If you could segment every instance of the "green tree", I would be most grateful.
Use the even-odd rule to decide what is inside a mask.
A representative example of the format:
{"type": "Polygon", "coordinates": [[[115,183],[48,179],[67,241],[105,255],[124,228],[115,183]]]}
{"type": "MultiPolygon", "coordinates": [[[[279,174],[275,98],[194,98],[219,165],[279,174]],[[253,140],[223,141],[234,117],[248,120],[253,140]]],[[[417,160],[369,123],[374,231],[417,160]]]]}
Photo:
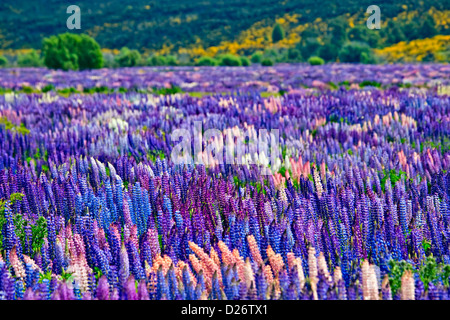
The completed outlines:
{"type": "Polygon", "coordinates": [[[103,65],[103,56],[99,45],[94,39],[86,35],[77,35],[75,34],[66,33],[43,39],[42,53],[44,57],[44,63],[48,68],[55,69],[70,70],[68,69],[78,70],[101,68],[103,65]]]}
{"type": "Polygon", "coordinates": [[[287,56],[289,61],[300,61],[302,59],[301,54],[299,50],[294,48],[289,48],[288,51],[287,56]]]}
{"type": "Polygon", "coordinates": [[[423,18],[422,23],[418,32],[418,36],[421,38],[429,38],[434,36],[438,33],[435,26],[435,22],[432,16],[426,13],[425,17],[421,17],[423,18]]]}
{"type": "Polygon", "coordinates": [[[219,65],[224,66],[241,66],[242,64],[240,57],[230,54],[225,54],[220,57],[220,60],[219,65]]]}
{"type": "Polygon", "coordinates": [[[162,66],[166,65],[166,60],[164,56],[157,55],[153,55],[148,61],[148,65],[153,66],[162,66]]]}
{"type": "Polygon", "coordinates": [[[285,35],[284,36],[284,31],[282,27],[279,23],[276,23],[273,29],[272,34],[272,42],[275,43],[283,39],[284,39],[285,35]]]}
{"type": "Polygon", "coordinates": [[[363,43],[355,42],[349,42],[343,46],[339,52],[339,58],[340,62],[358,63],[362,63],[367,64],[376,62],[370,48],[367,44],[363,43]]]}
{"type": "Polygon", "coordinates": [[[43,65],[43,62],[40,57],[36,50],[33,49],[28,53],[18,55],[17,62],[19,67],[38,67],[43,65]]]}
{"type": "Polygon", "coordinates": [[[243,56],[241,57],[240,58],[242,67],[243,66],[250,66],[251,62],[250,61],[247,57],[243,56]]]}
{"type": "Polygon", "coordinates": [[[386,41],[388,45],[394,44],[399,42],[402,41],[406,40],[406,38],[403,32],[398,23],[396,23],[391,20],[392,21],[389,21],[386,29],[385,32],[387,32],[387,37],[386,41]]]}
{"type": "Polygon", "coordinates": [[[100,46],[94,39],[87,35],[81,33],[80,38],[79,47],[77,48],[78,64],[80,70],[91,69],[95,69],[102,68],[103,64],[103,57],[100,46]]]}
{"type": "Polygon", "coordinates": [[[267,58],[263,60],[262,59],[261,65],[264,66],[273,66],[273,64],[274,64],[272,60],[268,58],[267,58]]]}
{"type": "Polygon", "coordinates": [[[321,46],[321,45],[317,39],[317,38],[313,37],[309,37],[305,38],[302,37],[302,39],[300,42],[299,46],[297,47],[300,51],[301,52],[301,56],[305,58],[317,55],[318,50],[321,46]]]}
{"type": "Polygon", "coordinates": [[[336,61],[337,55],[338,57],[339,48],[334,44],[329,42],[324,45],[320,47],[319,52],[319,56],[325,60],[326,61],[336,61]]]}
{"type": "Polygon", "coordinates": [[[216,66],[218,63],[214,58],[206,56],[205,56],[198,58],[195,64],[198,66],[216,66]]]}
{"type": "Polygon", "coordinates": [[[169,66],[177,66],[179,64],[176,57],[172,55],[168,55],[166,58],[166,64],[169,66]]]}
{"type": "Polygon", "coordinates": [[[262,52],[258,51],[254,53],[253,53],[251,57],[251,62],[254,63],[261,63],[263,56],[262,52]]]}
{"type": "Polygon", "coordinates": [[[2,56],[0,56],[0,67],[5,67],[8,63],[8,61],[6,57],[2,56]]]}
{"type": "Polygon", "coordinates": [[[131,50],[126,47],[123,47],[120,52],[118,56],[115,59],[119,66],[122,67],[132,67],[137,65],[141,58],[141,57],[140,53],[136,50],[131,50]]]}
{"type": "Polygon", "coordinates": [[[330,31],[330,38],[329,42],[333,44],[335,46],[339,48],[345,43],[346,39],[346,26],[347,22],[342,18],[335,18],[337,19],[333,19],[329,24],[328,27],[330,31]]]}

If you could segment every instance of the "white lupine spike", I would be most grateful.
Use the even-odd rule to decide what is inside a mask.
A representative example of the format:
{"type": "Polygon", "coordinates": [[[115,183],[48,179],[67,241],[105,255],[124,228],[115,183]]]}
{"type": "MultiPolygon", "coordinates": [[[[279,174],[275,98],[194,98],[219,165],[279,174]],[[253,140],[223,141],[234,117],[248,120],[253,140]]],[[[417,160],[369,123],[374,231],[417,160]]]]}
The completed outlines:
{"type": "Polygon", "coordinates": [[[402,301],[403,300],[415,300],[415,286],[414,279],[410,270],[406,270],[403,275],[401,279],[401,289],[400,293],[402,301]]]}
{"type": "Polygon", "coordinates": [[[364,260],[361,267],[362,275],[362,286],[363,296],[364,300],[370,300],[370,295],[368,286],[369,272],[369,264],[367,260],[364,260]]]}
{"type": "Polygon", "coordinates": [[[96,158],[97,165],[102,176],[102,177],[100,178],[105,179],[107,178],[106,171],[104,164],[97,159],[96,158]]]}
{"type": "Polygon", "coordinates": [[[153,171],[151,167],[148,165],[145,166],[145,167],[147,171],[150,176],[150,177],[154,177],[155,176],[153,171]]]}
{"type": "Polygon", "coordinates": [[[333,277],[335,278],[333,279],[335,284],[337,285],[340,280],[342,279],[342,275],[341,268],[338,266],[337,266],[334,271],[333,277]]]}
{"type": "Polygon", "coordinates": [[[248,288],[252,287],[251,286],[252,281],[255,286],[255,280],[252,267],[249,259],[247,259],[244,266],[244,272],[247,289],[248,288]]]}
{"type": "Polygon", "coordinates": [[[111,163],[108,162],[108,167],[110,171],[110,176],[113,177],[114,180],[117,174],[116,171],[114,167],[111,163]]]}
{"type": "Polygon", "coordinates": [[[361,267],[362,271],[362,276],[363,294],[364,300],[377,300],[379,299],[378,290],[378,283],[375,271],[374,266],[369,264],[370,263],[366,260],[365,259],[361,267]]]}
{"type": "Polygon", "coordinates": [[[312,288],[314,300],[318,300],[317,290],[317,286],[318,278],[317,279],[318,273],[317,262],[316,255],[315,257],[316,252],[315,248],[311,245],[308,250],[308,257],[309,277],[311,285],[311,290],[312,288]]]}
{"type": "Polygon", "coordinates": [[[322,272],[325,276],[328,281],[331,281],[332,279],[328,270],[327,264],[324,256],[323,252],[321,252],[319,253],[318,262],[318,270],[322,272]]]}
{"type": "MultiPolygon", "coordinates": [[[[370,298],[372,300],[379,300],[378,280],[377,279],[375,271],[374,265],[371,265],[369,268],[369,283],[368,283],[370,298]]],[[[414,290],[413,293],[414,295],[414,290]]]]}

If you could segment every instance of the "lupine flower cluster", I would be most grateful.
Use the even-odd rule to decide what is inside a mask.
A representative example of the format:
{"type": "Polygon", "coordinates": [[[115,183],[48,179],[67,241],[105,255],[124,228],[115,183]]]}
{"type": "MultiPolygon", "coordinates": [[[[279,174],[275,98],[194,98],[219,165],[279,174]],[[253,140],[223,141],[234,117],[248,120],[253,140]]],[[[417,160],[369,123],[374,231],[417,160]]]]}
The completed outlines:
{"type": "MultiPolygon", "coordinates": [[[[124,93],[60,96],[53,94],[7,94],[0,97],[0,298],[11,300],[125,300],[270,299],[337,300],[448,299],[450,292],[450,96],[438,93],[436,89],[392,88],[380,90],[375,88],[301,91],[264,99],[256,90],[197,98],[182,94],[162,96],[140,93],[124,93]],[[173,164],[170,155],[175,143],[169,135],[176,129],[183,128],[193,132],[194,121],[201,121],[204,130],[214,128],[226,133],[236,129],[278,129],[280,133],[279,158],[271,165],[272,175],[261,175],[261,154],[249,144],[247,150],[249,155],[243,164],[173,164]]],[[[441,65],[419,65],[424,70],[443,70],[441,65]]],[[[370,66],[381,73],[388,66],[370,66]]],[[[293,70],[286,81],[298,76],[293,70]]],[[[124,78],[132,71],[122,69],[124,78]]]]}
{"type": "Polygon", "coordinates": [[[26,87],[41,89],[48,85],[54,85],[57,89],[68,88],[72,87],[81,91],[85,88],[106,87],[114,89],[146,89],[154,87],[160,88],[174,86],[180,87],[183,91],[206,92],[228,92],[234,90],[252,90],[277,92],[281,90],[287,91],[305,87],[312,87],[325,88],[330,82],[337,85],[343,83],[357,85],[364,82],[377,82],[383,85],[393,85],[432,86],[436,84],[449,85],[448,74],[450,70],[449,65],[429,64],[364,65],[344,64],[329,64],[321,66],[311,66],[304,64],[278,64],[273,67],[263,67],[255,65],[248,67],[150,67],[88,70],[80,72],[67,72],[36,68],[0,69],[0,88],[20,89],[26,87]]]}

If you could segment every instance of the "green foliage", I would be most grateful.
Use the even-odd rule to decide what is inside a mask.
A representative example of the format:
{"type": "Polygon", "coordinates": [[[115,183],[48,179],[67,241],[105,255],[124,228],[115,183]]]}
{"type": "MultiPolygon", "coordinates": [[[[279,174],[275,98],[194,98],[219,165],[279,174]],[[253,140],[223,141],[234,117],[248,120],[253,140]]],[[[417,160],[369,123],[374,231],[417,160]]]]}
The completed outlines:
{"type": "Polygon", "coordinates": [[[321,58],[316,56],[313,56],[308,59],[308,63],[311,65],[322,65],[326,62],[321,58]]]}
{"type": "Polygon", "coordinates": [[[103,64],[103,57],[100,46],[94,39],[82,33],[79,37],[80,37],[79,47],[78,47],[76,52],[78,59],[79,70],[94,69],[102,68],[103,64]]]}
{"type": "Polygon", "coordinates": [[[171,87],[167,88],[153,88],[153,93],[159,95],[169,95],[179,93],[183,93],[183,91],[180,87],[171,85],[171,87]]]}
{"type": "Polygon", "coordinates": [[[357,63],[362,63],[366,64],[375,63],[374,57],[370,47],[366,43],[350,42],[343,46],[339,52],[339,58],[340,62],[357,63]]]}
{"type": "Polygon", "coordinates": [[[240,57],[241,61],[241,65],[244,66],[250,66],[251,62],[250,61],[247,57],[240,57]]]}
{"type": "Polygon", "coordinates": [[[409,263],[403,260],[402,261],[390,260],[389,263],[389,282],[393,297],[401,287],[401,278],[406,270],[408,270],[412,271],[413,269],[412,265],[409,263]]]}
{"type": "Polygon", "coordinates": [[[335,61],[338,56],[339,48],[338,46],[332,43],[327,43],[320,47],[318,51],[321,58],[326,61],[335,61]]]}
{"type": "Polygon", "coordinates": [[[277,23],[276,23],[273,28],[272,35],[272,42],[275,43],[283,39],[284,39],[285,36],[284,31],[281,25],[277,23]]]}
{"type": "Polygon", "coordinates": [[[251,62],[254,63],[261,63],[261,62],[263,58],[263,56],[262,52],[258,51],[258,52],[253,53],[251,57],[251,62]]]}
{"type": "Polygon", "coordinates": [[[430,14],[426,14],[425,17],[422,17],[422,22],[419,31],[418,31],[421,38],[430,38],[434,36],[438,33],[436,28],[435,26],[436,24],[433,18],[430,14]]]}
{"type": "Polygon", "coordinates": [[[36,50],[32,49],[29,53],[23,54],[18,55],[17,59],[17,63],[19,67],[39,67],[43,65],[43,62],[36,50]]]}
{"type": "Polygon", "coordinates": [[[54,90],[55,88],[53,84],[47,84],[47,85],[43,87],[41,91],[44,93],[54,90]]]}
{"type": "MultiPolygon", "coordinates": [[[[198,39],[201,39],[201,45],[205,48],[216,45],[222,41],[233,41],[237,35],[256,23],[272,23],[274,17],[282,17],[285,13],[301,15],[300,23],[307,23],[311,26],[319,16],[325,24],[338,16],[358,14],[359,19],[364,17],[365,9],[371,3],[345,0],[338,3],[333,0],[325,0],[320,3],[300,0],[250,1],[235,0],[221,1],[197,1],[179,0],[171,2],[137,0],[132,3],[131,9],[119,1],[98,1],[78,0],[76,4],[82,8],[82,30],[71,32],[77,33],[94,25],[101,26],[101,32],[96,32],[96,40],[106,48],[120,48],[124,46],[139,49],[159,50],[165,45],[173,46],[173,52],[177,52],[179,48],[187,48],[198,39]],[[147,5],[151,5],[150,11],[143,8],[147,5]],[[173,22],[180,19],[181,23],[173,22]]],[[[65,32],[65,8],[59,1],[49,1],[37,12],[36,3],[23,1],[9,1],[7,9],[0,11],[0,28],[2,36],[1,48],[39,48],[42,37],[47,37],[54,33],[65,32]]],[[[408,4],[408,11],[418,11],[420,15],[407,25],[403,21],[399,21],[399,26],[405,35],[408,29],[418,38],[424,19],[423,14],[433,7],[439,10],[447,10],[446,2],[441,0],[418,1],[413,0],[406,3],[402,1],[383,1],[382,6],[382,19],[393,17],[404,11],[401,5],[408,4]]],[[[380,30],[367,30],[368,34],[383,34],[383,39],[390,32],[390,28],[384,27],[380,30]]],[[[443,34],[444,25],[434,26],[443,34]]],[[[331,26],[325,33],[332,33],[331,26]]],[[[306,58],[317,53],[302,56],[306,58]]],[[[359,23],[366,29],[365,23],[359,23]]],[[[340,34],[338,29],[335,33],[340,34]]]]}
{"type": "Polygon", "coordinates": [[[390,20],[387,25],[387,35],[386,44],[390,45],[393,44],[397,43],[401,41],[405,41],[407,39],[406,38],[399,23],[397,23],[392,20],[390,20]]]}
{"type": "Polygon", "coordinates": [[[5,117],[0,117],[0,125],[5,125],[5,129],[8,130],[15,132],[17,132],[23,135],[26,135],[30,133],[30,129],[29,131],[22,122],[20,125],[21,126],[17,126],[12,123],[5,117]]]}
{"type": "Polygon", "coordinates": [[[50,270],[48,270],[45,274],[43,273],[40,274],[40,277],[38,282],[41,283],[45,279],[49,281],[51,281],[52,277],[52,271],[50,270]]]}
{"type": "Polygon", "coordinates": [[[44,243],[44,238],[47,237],[47,223],[46,219],[42,216],[41,215],[35,224],[31,226],[32,230],[32,248],[34,253],[39,252],[40,252],[41,248],[44,243]]]}
{"type": "Polygon", "coordinates": [[[383,170],[384,175],[380,182],[383,192],[385,191],[385,187],[387,179],[388,178],[390,179],[392,187],[394,187],[398,180],[399,181],[402,177],[402,176],[406,177],[406,172],[402,172],[400,169],[398,173],[395,169],[391,169],[387,175],[385,168],[383,170]]]}
{"type": "Polygon", "coordinates": [[[99,269],[101,268],[95,267],[94,268],[94,275],[96,279],[97,283],[98,281],[102,275],[103,275],[101,270],[99,269]]]}
{"type": "Polygon", "coordinates": [[[218,63],[214,58],[207,56],[203,56],[198,59],[195,64],[198,66],[214,66],[218,65],[218,63]]]}
{"type": "Polygon", "coordinates": [[[118,56],[114,59],[120,67],[132,67],[137,65],[141,58],[141,57],[140,53],[136,50],[130,50],[126,47],[123,47],[120,52],[118,56]]]}
{"type": "Polygon", "coordinates": [[[302,59],[300,50],[293,48],[289,48],[288,50],[287,57],[289,61],[300,61],[302,59]]]}
{"type": "MultiPolygon", "coordinates": [[[[16,215],[13,219],[14,224],[16,227],[16,233],[19,237],[23,244],[23,240],[25,236],[23,226],[24,225],[20,215],[16,215]]],[[[2,200],[0,200],[0,231],[3,230],[3,227],[6,223],[6,219],[4,215],[6,201],[2,200]]],[[[18,201],[22,200],[23,194],[19,193],[12,193],[9,200],[11,203],[11,205],[18,201]]],[[[3,250],[3,238],[0,234],[0,251],[3,250]]]]}
{"type": "Polygon", "coordinates": [[[166,58],[163,56],[157,55],[155,55],[150,58],[149,58],[147,63],[148,63],[149,66],[162,66],[166,65],[166,58]]]}
{"type": "Polygon", "coordinates": [[[317,34],[310,30],[304,30],[301,35],[302,39],[297,47],[300,51],[302,56],[306,58],[307,57],[309,57],[314,56],[318,54],[318,51],[321,46],[320,42],[317,39],[318,34],[317,34]]]}
{"type": "Polygon", "coordinates": [[[261,65],[264,66],[273,66],[273,64],[274,64],[272,60],[268,58],[267,58],[263,60],[262,59],[261,65]]]}
{"type": "Polygon", "coordinates": [[[73,274],[73,272],[65,272],[65,271],[64,269],[61,273],[61,278],[65,281],[66,281],[70,280],[73,274]]]}
{"type": "Polygon", "coordinates": [[[101,68],[103,65],[103,56],[99,44],[92,38],[87,35],[79,35],[66,33],[55,36],[52,36],[43,40],[42,51],[44,58],[44,62],[47,67],[52,69],[73,70],[80,70],[101,68]]]}
{"type": "Polygon", "coordinates": [[[437,263],[435,258],[429,255],[424,262],[420,267],[418,271],[420,278],[424,284],[425,290],[428,290],[429,284],[431,283],[435,285],[440,281],[441,281],[447,289],[449,286],[450,266],[443,263],[437,263]]]}
{"type": "Polygon", "coordinates": [[[176,57],[172,55],[168,55],[170,56],[166,56],[166,65],[171,66],[176,66],[180,63],[178,62],[176,57]]]}
{"type": "Polygon", "coordinates": [[[12,204],[13,204],[18,201],[21,201],[24,196],[24,194],[20,193],[12,193],[10,196],[10,200],[12,204]]]}
{"type": "Polygon", "coordinates": [[[70,49],[76,47],[77,45],[73,38],[67,35],[55,36],[51,37],[43,40],[43,47],[44,63],[48,68],[55,69],[70,70],[68,69],[76,70],[79,68],[78,61],[78,56],[70,49]]]}
{"type": "Polygon", "coordinates": [[[5,67],[8,63],[8,61],[6,57],[2,56],[0,56],[0,67],[5,67]]]}
{"type": "Polygon", "coordinates": [[[220,60],[219,65],[224,66],[241,66],[242,64],[240,57],[230,54],[225,54],[220,57],[220,60]]]}
{"type": "Polygon", "coordinates": [[[375,81],[369,80],[365,80],[363,81],[358,85],[362,88],[368,86],[376,87],[379,88],[381,87],[381,83],[375,81]]]}

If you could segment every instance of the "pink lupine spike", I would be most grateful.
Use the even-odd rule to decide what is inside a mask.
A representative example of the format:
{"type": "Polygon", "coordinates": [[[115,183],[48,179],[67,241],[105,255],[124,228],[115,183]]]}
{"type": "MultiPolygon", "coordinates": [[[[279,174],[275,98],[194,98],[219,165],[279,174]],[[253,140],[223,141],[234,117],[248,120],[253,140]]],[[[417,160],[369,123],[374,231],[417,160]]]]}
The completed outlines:
{"type": "Polygon", "coordinates": [[[206,276],[207,274],[211,280],[215,270],[216,272],[217,270],[217,274],[219,281],[219,282],[222,286],[222,280],[221,276],[220,267],[216,264],[214,262],[199,246],[192,242],[189,242],[189,246],[190,248],[200,259],[201,264],[204,266],[204,271],[206,276]]]}
{"type": "Polygon", "coordinates": [[[164,264],[164,259],[158,254],[153,258],[152,265],[152,270],[155,274],[159,269],[159,267],[164,264]]]}
{"type": "Polygon", "coordinates": [[[232,253],[223,241],[219,241],[218,246],[221,251],[222,255],[222,260],[225,264],[232,265],[237,261],[232,253]]]}
{"type": "Polygon", "coordinates": [[[181,281],[183,280],[182,276],[182,272],[185,267],[186,267],[188,272],[190,276],[191,281],[193,282],[194,286],[195,287],[197,283],[197,280],[189,265],[185,262],[180,260],[178,263],[176,270],[177,278],[181,281]]]}
{"type": "Polygon", "coordinates": [[[15,246],[14,246],[10,253],[10,262],[13,268],[15,275],[19,278],[25,279],[26,274],[25,269],[22,262],[20,260],[17,255],[16,248],[15,246]]]}
{"type": "Polygon", "coordinates": [[[325,179],[326,175],[326,167],[325,162],[322,162],[320,168],[322,177],[325,179]]]}
{"type": "Polygon", "coordinates": [[[251,256],[253,260],[254,261],[259,265],[263,264],[263,261],[257,244],[255,239],[253,235],[248,235],[247,238],[248,243],[251,256]]]}
{"type": "Polygon", "coordinates": [[[291,270],[294,268],[298,269],[297,270],[298,278],[302,289],[305,283],[305,278],[302,265],[302,261],[300,257],[298,257],[296,258],[294,254],[292,252],[288,252],[290,253],[287,253],[288,262],[289,270],[291,270]]]}
{"type": "Polygon", "coordinates": [[[130,226],[132,225],[132,221],[130,213],[129,205],[127,200],[125,197],[123,200],[123,207],[124,217],[125,225],[130,226]]]}
{"type": "Polygon", "coordinates": [[[74,242],[76,250],[77,255],[85,254],[85,248],[83,240],[80,234],[76,233],[73,238],[74,238],[74,242]]]}
{"type": "Polygon", "coordinates": [[[147,233],[148,237],[151,254],[153,259],[161,254],[161,249],[159,243],[158,234],[156,229],[149,228],[147,233]]]}
{"type": "Polygon", "coordinates": [[[215,264],[219,266],[220,266],[221,263],[218,255],[214,248],[211,248],[210,257],[215,264]]]}
{"type": "Polygon", "coordinates": [[[167,255],[164,255],[163,258],[163,269],[165,276],[167,273],[167,272],[170,268],[173,263],[172,259],[167,255]]]}
{"type": "Polygon", "coordinates": [[[130,229],[130,235],[129,240],[134,244],[136,248],[139,248],[139,242],[137,232],[137,225],[132,225],[130,229]]]}
{"type": "Polygon", "coordinates": [[[271,284],[274,280],[274,278],[271,267],[269,265],[265,265],[263,269],[264,275],[266,279],[267,284],[271,284]]]}
{"type": "Polygon", "coordinates": [[[238,274],[241,279],[244,275],[244,271],[245,265],[244,258],[239,255],[239,251],[235,248],[232,253],[235,258],[238,274]]]}
{"type": "Polygon", "coordinates": [[[271,267],[275,276],[278,276],[284,265],[284,263],[281,255],[279,254],[275,254],[275,253],[271,247],[270,244],[267,249],[267,254],[269,261],[271,267]]]}

